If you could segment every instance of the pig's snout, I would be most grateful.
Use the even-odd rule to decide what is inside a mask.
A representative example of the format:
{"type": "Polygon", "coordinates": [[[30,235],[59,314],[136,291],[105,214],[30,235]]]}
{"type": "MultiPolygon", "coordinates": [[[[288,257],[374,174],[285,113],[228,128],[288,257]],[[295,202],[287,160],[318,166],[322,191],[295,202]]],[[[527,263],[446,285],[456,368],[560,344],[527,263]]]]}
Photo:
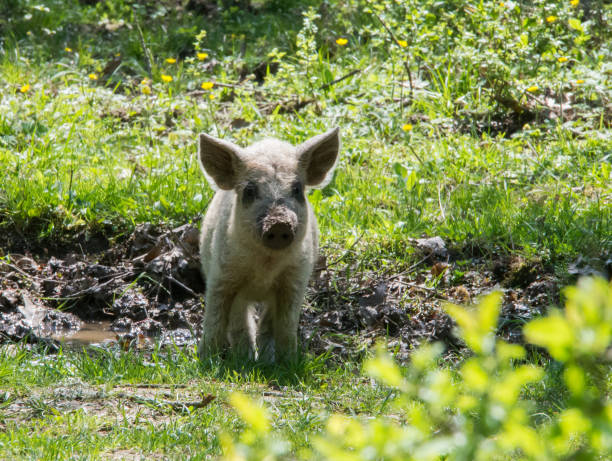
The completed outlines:
{"type": "Polygon", "coordinates": [[[297,217],[294,212],[284,207],[275,207],[268,212],[261,220],[261,236],[263,245],[271,249],[280,250],[288,247],[294,241],[297,225],[297,217]]]}
{"type": "Polygon", "coordinates": [[[294,238],[294,231],[288,223],[281,222],[272,225],[263,235],[263,241],[265,246],[272,249],[283,249],[290,245],[294,238]]]}

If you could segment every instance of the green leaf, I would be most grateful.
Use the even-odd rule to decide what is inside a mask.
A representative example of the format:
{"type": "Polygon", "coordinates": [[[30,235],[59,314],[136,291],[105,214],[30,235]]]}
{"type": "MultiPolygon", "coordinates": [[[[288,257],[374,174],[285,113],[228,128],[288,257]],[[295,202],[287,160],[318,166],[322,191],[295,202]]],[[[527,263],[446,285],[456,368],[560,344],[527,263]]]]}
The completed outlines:
{"type": "Polygon", "coordinates": [[[495,292],[483,298],[476,309],[469,310],[456,305],[450,304],[445,305],[445,309],[454,319],[457,323],[461,332],[461,336],[469,347],[475,352],[479,354],[489,354],[493,351],[495,343],[495,331],[501,303],[501,293],[495,292]]]}
{"type": "Polygon", "coordinates": [[[379,350],[379,351],[376,357],[367,361],[364,366],[364,369],[367,374],[382,382],[388,386],[400,388],[405,388],[405,381],[398,366],[389,355],[379,350]]]}
{"type": "Polygon", "coordinates": [[[568,23],[570,27],[571,28],[578,31],[583,32],[583,28],[580,20],[579,19],[571,18],[568,21],[568,23]]]}
{"type": "Polygon", "coordinates": [[[549,317],[533,320],[524,327],[524,333],[526,338],[530,343],[545,347],[556,360],[565,361],[569,359],[575,339],[575,335],[574,330],[565,318],[560,315],[558,311],[554,311],[549,317]]]}
{"type": "Polygon", "coordinates": [[[256,433],[261,434],[268,433],[270,424],[267,413],[264,408],[258,405],[245,395],[240,393],[233,393],[230,397],[230,403],[238,413],[239,415],[256,433]]]}

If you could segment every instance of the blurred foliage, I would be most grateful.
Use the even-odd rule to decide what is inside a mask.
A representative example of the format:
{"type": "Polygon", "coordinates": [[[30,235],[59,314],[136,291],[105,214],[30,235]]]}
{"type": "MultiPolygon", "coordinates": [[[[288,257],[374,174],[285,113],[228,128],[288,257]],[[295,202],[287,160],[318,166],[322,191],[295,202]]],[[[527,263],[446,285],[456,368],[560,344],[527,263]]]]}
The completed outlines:
{"type": "MultiPolygon", "coordinates": [[[[534,402],[522,397],[525,387],[542,379],[546,372],[542,367],[526,363],[527,352],[523,346],[507,343],[494,337],[502,298],[497,292],[483,298],[475,309],[449,305],[445,308],[457,323],[459,335],[474,353],[454,370],[439,366],[438,358],[442,348],[439,344],[427,345],[414,352],[409,366],[405,369],[399,368],[381,346],[375,356],[365,363],[364,370],[381,385],[390,388],[390,403],[394,408],[394,417],[362,417],[333,414],[328,418],[325,431],[315,439],[312,451],[298,453],[299,459],[367,460],[529,460],[602,460],[612,455],[612,404],[609,400],[607,379],[604,370],[610,366],[609,347],[612,340],[612,286],[602,279],[584,278],[576,286],[566,289],[566,309],[526,324],[524,331],[529,343],[541,347],[561,364],[570,399],[549,421],[536,423],[534,417],[534,402]]],[[[284,459],[291,451],[290,444],[271,432],[263,409],[240,395],[233,398],[232,404],[248,427],[236,442],[227,435],[224,446],[224,459],[284,459]]]]}

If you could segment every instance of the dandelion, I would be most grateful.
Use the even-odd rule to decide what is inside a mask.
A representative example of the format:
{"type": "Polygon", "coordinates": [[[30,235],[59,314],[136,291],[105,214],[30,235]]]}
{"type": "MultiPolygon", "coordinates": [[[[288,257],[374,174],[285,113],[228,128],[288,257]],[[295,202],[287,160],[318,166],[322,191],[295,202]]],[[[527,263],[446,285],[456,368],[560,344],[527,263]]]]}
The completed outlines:
{"type": "Polygon", "coordinates": [[[172,82],[173,80],[172,76],[167,75],[163,74],[161,76],[162,81],[166,83],[172,82]]]}
{"type": "Polygon", "coordinates": [[[585,81],[581,79],[579,79],[574,82],[577,84],[581,84],[585,83],[585,81]]]}
{"type": "Polygon", "coordinates": [[[580,1],[581,0],[571,0],[570,3],[573,7],[575,7],[579,5],[580,1]]]}
{"type": "Polygon", "coordinates": [[[174,58],[167,58],[166,61],[168,64],[172,64],[176,63],[176,59],[174,58]]]}
{"type": "Polygon", "coordinates": [[[532,93],[537,92],[539,88],[538,87],[538,86],[533,85],[535,86],[531,86],[526,89],[526,91],[532,93]]]}
{"type": "Polygon", "coordinates": [[[345,46],[348,42],[349,41],[345,38],[338,38],[336,41],[337,44],[341,46],[345,46]]]}
{"type": "Polygon", "coordinates": [[[21,86],[19,90],[21,93],[25,93],[29,91],[31,87],[30,86],[29,84],[23,84],[25,85],[21,86]]]}
{"type": "Polygon", "coordinates": [[[98,77],[96,73],[90,73],[88,77],[89,77],[89,79],[93,81],[98,80],[98,77]]]}
{"type": "Polygon", "coordinates": [[[150,95],[151,93],[151,88],[149,86],[145,85],[144,85],[142,86],[141,87],[141,92],[146,95],[150,95]]]}
{"type": "Polygon", "coordinates": [[[209,93],[209,99],[212,100],[215,98],[215,95],[211,93],[210,95],[209,93]]]}
{"type": "Polygon", "coordinates": [[[402,130],[406,132],[411,131],[413,129],[413,125],[409,123],[402,125],[402,130]]]}
{"type": "Polygon", "coordinates": [[[65,47],[65,51],[69,53],[71,53],[73,50],[69,47],[65,47]]]}
{"type": "Polygon", "coordinates": [[[144,78],[141,82],[141,85],[148,86],[151,82],[152,81],[148,78],[144,78]]]}
{"type": "Polygon", "coordinates": [[[568,61],[568,58],[564,56],[562,56],[557,59],[559,63],[563,63],[568,61]]]}
{"type": "Polygon", "coordinates": [[[399,46],[403,48],[407,47],[408,44],[407,41],[403,40],[398,40],[397,42],[399,46]]]}
{"type": "Polygon", "coordinates": [[[206,59],[208,57],[208,53],[202,52],[198,52],[197,55],[198,60],[202,61],[206,59]]]}
{"type": "Polygon", "coordinates": [[[505,7],[505,3],[504,2],[500,2],[499,5],[500,7],[504,8],[505,7]]]}
{"type": "Polygon", "coordinates": [[[551,23],[552,23],[558,20],[557,16],[552,15],[547,17],[546,18],[546,22],[551,23]]]}
{"type": "Polygon", "coordinates": [[[210,90],[213,88],[214,84],[214,82],[204,82],[201,84],[201,88],[204,90],[210,90]]]}

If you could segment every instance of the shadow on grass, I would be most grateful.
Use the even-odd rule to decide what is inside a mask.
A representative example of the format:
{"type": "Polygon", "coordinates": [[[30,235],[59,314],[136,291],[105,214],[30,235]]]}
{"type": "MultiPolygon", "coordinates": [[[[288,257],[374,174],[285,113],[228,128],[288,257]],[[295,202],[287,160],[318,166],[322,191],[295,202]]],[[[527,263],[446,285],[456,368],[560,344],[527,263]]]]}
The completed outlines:
{"type": "MultiPolygon", "coordinates": [[[[272,363],[258,361],[236,354],[213,355],[200,360],[200,369],[203,374],[238,383],[255,382],[265,383],[274,386],[294,386],[307,381],[312,377],[320,373],[329,373],[331,354],[327,353],[317,356],[301,351],[295,361],[272,363]]],[[[198,360],[197,356],[193,359],[198,360]]]]}

